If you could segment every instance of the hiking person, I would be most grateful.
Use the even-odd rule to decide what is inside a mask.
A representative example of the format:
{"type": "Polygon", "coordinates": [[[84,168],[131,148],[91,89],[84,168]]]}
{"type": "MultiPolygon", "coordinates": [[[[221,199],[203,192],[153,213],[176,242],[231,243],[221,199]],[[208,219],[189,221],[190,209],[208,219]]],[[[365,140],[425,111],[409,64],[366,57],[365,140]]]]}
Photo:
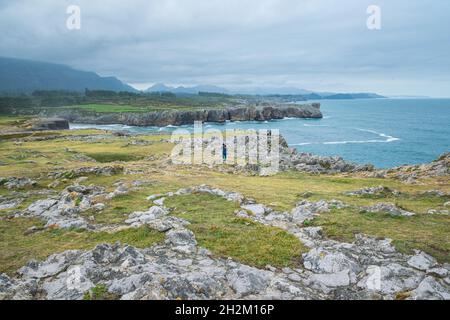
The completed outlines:
{"type": "Polygon", "coordinates": [[[223,143],[222,148],[223,161],[226,161],[227,157],[227,147],[225,143],[223,143]]]}

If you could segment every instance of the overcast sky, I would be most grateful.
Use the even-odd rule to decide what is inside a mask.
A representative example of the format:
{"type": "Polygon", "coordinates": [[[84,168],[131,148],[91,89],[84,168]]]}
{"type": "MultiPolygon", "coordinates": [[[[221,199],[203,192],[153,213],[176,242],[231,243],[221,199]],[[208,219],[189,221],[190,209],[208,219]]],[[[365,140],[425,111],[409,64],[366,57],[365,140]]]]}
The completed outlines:
{"type": "Polygon", "coordinates": [[[210,84],[233,88],[264,86],[279,87],[296,87],[320,91],[335,91],[346,92],[369,91],[389,95],[413,95],[450,96],[450,0],[176,0],[108,0],[104,1],[84,0],[10,0],[0,0],[0,56],[15,57],[61,63],[85,70],[91,70],[103,75],[113,75],[139,88],[144,88],[156,82],[171,84],[210,84]],[[81,7],[81,30],[71,30],[66,28],[66,9],[71,3],[81,7]],[[367,16],[366,9],[371,3],[381,7],[381,30],[369,30],[366,25],[367,16]]]}

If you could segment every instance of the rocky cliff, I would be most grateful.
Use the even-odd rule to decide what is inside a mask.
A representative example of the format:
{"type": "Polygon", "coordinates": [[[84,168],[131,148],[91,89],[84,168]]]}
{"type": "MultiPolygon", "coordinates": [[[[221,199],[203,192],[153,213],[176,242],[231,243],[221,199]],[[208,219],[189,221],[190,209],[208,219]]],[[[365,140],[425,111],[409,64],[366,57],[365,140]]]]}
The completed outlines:
{"type": "Polygon", "coordinates": [[[56,118],[41,118],[39,119],[33,119],[29,121],[24,124],[24,127],[33,131],[54,130],[62,130],[69,129],[69,124],[67,120],[66,119],[56,118]]]}
{"type": "Polygon", "coordinates": [[[192,124],[194,121],[213,122],[238,121],[247,121],[251,120],[262,121],[276,119],[281,119],[286,117],[307,118],[321,118],[320,104],[314,102],[313,104],[297,105],[277,105],[260,107],[248,106],[219,109],[187,110],[175,110],[155,111],[143,113],[92,113],[80,112],[79,110],[57,111],[57,116],[64,118],[75,123],[108,124],[120,124],[136,126],[159,126],[192,124]]]}

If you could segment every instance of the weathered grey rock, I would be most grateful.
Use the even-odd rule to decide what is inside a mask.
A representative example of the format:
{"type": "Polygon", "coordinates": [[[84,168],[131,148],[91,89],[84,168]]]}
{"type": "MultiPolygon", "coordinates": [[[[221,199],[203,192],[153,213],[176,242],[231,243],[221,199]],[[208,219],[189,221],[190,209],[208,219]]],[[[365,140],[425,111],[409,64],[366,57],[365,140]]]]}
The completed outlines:
{"type": "Polygon", "coordinates": [[[130,276],[124,278],[111,280],[108,286],[109,287],[109,291],[113,293],[121,296],[127,294],[136,290],[144,286],[148,282],[152,280],[152,275],[149,273],[143,273],[139,274],[134,274],[130,276]]]}
{"type": "Polygon", "coordinates": [[[159,206],[163,206],[164,204],[165,198],[163,197],[161,198],[160,198],[156,200],[153,201],[153,203],[159,206]]]}
{"type": "Polygon", "coordinates": [[[114,198],[118,196],[127,194],[131,191],[135,189],[125,183],[120,182],[116,184],[116,189],[112,192],[107,195],[107,198],[110,199],[114,198]]]}
{"type": "Polygon", "coordinates": [[[72,185],[63,190],[58,197],[48,198],[50,199],[39,200],[31,204],[22,215],[28,216],[32,216],[41,218],[46,221],[46,226],[56,226],[60,228],[88,228],[88,223],[79,214],[92,208],[99,210],[100,206],[95,207],[94,198],[101,195],[105,195],[104,189],[100,187],[94,186],[72,185]]]}
{"type": "Polygon", "coordinates": [[[321,239],[323,234],[322,229],[322,227],[307,227],[302,229],[302,231],[306,233],[310,238],[315,239],[321,239]]]}
{"type": "Polygon", "coordinates": [[[30,261],[27,265],[23,267],[18,271],[21,276],[25,278],[43,278],[52,276],[56,275],[64,270],[80,256],[83,252],[76,250],[70,250],[65,252],[62,254],[56,254],[52,255],[46,260],[42,262],[30,261]]]}
{"type": "Polygon", "coordinates": [[[54,179],[69,178],[74,178],[91,174],[96,175],[107,176],[111,176],[117,174],[122,173],[124,170],[123,166],[115,165],[116,166],[93,167],[83,167],[67,171],[57,172],[53,172],[48,174],[49,177],[54,179]]]}
{"type": "MultiPolygon", "coordinates": [[[[263,224],[282,228],[311,248],[303,257],[304,269],[285,268],[281,270],[269,267],[262,270],[241,264],[230,259],[226,260],[215,257],[208,250],[198,247],[193,233],[185,228],[188,223],[182,219],[170,216],[164,207],[154,206],[154,218],[144,222],[150,227],[166,233],[166,242],[143,250],[121,245],[99,245],[94,250],[66,252],[52,256],[43,262],[31,262],[19,272],[19,278],[4,280],[5,293],[0,293],[0,298],[9,297],[18,298],[81,299],[86,291],[99,284],[105,285],[108,291],[125,299],[334,299],[394,299],[399,294],[411,291],[411,298],[439,299],[449,294],[450,280],[448,276],[449,265],[439,265],[433,258],[419,252],[414,256],[408,256],[397,252],[390,239],[379,239],[358,235],[353,243],[339,242],[322,237],[320,227],[300,228],[289,213],[271,211],[260,216],[245,214],[246,218],[263,224]]],[[[206,192],[226,199],[232,193],[205,186],[200,186],[162,195],[166,197],[201,192],[206,192]]],[[[345,206],[340,202],[332,201],[324,202],[303,202],[304,209],[324,214],[334,207],[345,206]]],[[[48,203],[35,203],[36,212],[47,211],[54,206],[59,206],[60,199],[55,197],[56,204],[48,203]]],[[[90,196],[92,192],[81,186],[75,186],[69,190],[77,195],[90,196]]],[[[147,213],[131,214],[129,223],[139,222],[147,213]]],[[[241,206],[259,204],[240,195],[241,206]]],[[[236,214],[243,213],[237,209],[236,214]]]]}
{"type": "Polygon", "coordinates": [[[229,201],[238,202],[236,203],[242,204],[244,200],[244,196],[236,192],[226,192],[217,188],[213,188],[204,184],[202,185],[190,188],[184,188],[179,190],[174,194],[180,195],[184,194],[201,193],[207,193],[213,195],[219,196],[229,201]]]}
{"type": "Polygon", "coordinates": [[[31,204],[27,209],[31,214],[38,215],[42,214],[44,211],[48,210],[52,207],[58,203],[58,201],[53,199],[47,199],[45,200],[39,200],[31,204]]]}
{"type": "Polygon", "coordinates": [[[427,275],[430,275],[434,277],[441,278],[445,278],[448,274],[449,276],[450,271],[445,268],[439,267],[435,267],[437,268],[432,268],[427,270],[427,275]]]}
{"type": "Polygon", "coordinates": [[[92,206],[92,207],[94,211],[98,212],[103,211],[106,207],[107,206],[103,203],[98,203],[92,206]]]}
{"type": "Polygon", "coordinates": [[[450,173],[450,152],[449,152],[442,155],[437,159],[430,163],[418,165],[406,166],[402,166],[385,170],[379,170],[379,173],[385,176],[392,177],[400,180],[407,183],[417,183],[417,180],[426,178],[435,177],[439,177],[448,176],[450,173]]]}
{"type": "Polygon", "coordinates": [[[365,289],[373,290],[385,295],[393,297],[395,294],[412,290],[417,287],[424,277],[424,274],[413,269],[405,267],[397,263],[393,263],[379,267],[379,288],[370,286],[369,276],[364,278],[358,282],[358,286],[365,289]]]}
{"type": "Polygon", "coordinates": [[[371,187],[367,187],[354,191],[350,191],[344,192],[345,195],[358,196],[365,196],[370,195],[383,196],[392,195],[397,196],[401,193],[399,191],[383,186],[379,185],[381,186],[371,187]]]}
{"type": "Polygon", "coordinates": [[[161,207],[157,206],[152,206],[148,211],[140,212],[135,212],[131,213],[125,223],[130,224],[134,227],[137,227],[150,222],[156,219],[168,214],[167,210],[161,207]]]}
{"type": "Polygon", "coordinates": [[[436,215],[448,215],[450,214],[449,210],[443,209],[445,210],[441,210],[431,209],[427,211],[427,214],[436,215]]]}
{"type": "Polygon", "coordinates": [[[422,195],[429,196],[440,197],[444,197],[448,196],[448,194],[440,190],[429,190],[424,192],[423,191],[422,195]]]}
{"type": "Polygon", "coordinates": [[[369,207],[363,207],[363,209],[369,212],[381,212],[388,213],[393,216],[400,216],[409,217],[415,215],[415,213],[404,210],[398,207],[391,203],[378,203],[374,205],[369,207]]]}
{"type": "Polygon", "coordinates": [[[330,212],[330,210],[334,208],[339,209],[344,208],[345,204],[338,200],[333,200],[329,201],[321,200],[317,202],[312,202],[304,200],[297,204],[297,205],[291,212],[293,221],[300,224],[304,222],[305,220],[309,220],[313,219],[315,215],[322,213],[330,212]]]}
{"type": "Polygon", "coordinates": [[[231,286],[236,293],[242,296],[259,293],[268,287],[269,277],[267,272],[246,266],[242,266],[232,270],[227,276],[227,280],[230,282],[231,286]]]}
{"type": "Polygon", "coordinates": [[[348,270],[343,270],[343,271],[332,273],[313,274],[309,279],[313,284],[317,285],[326,291],[328,291],[322,287],[333,288],[348,286],[350,285],[351,281],[348,270]]]}
{"type": "Polygon", "coordinates": [[[146,198],[148,200],[152,201],[158,198],[164,196],[161,194],[153,194],[155,195],[151,195],[146,198]]]}
{"type": "Polygon", "coordinates": [[[6,296],[6,294],[13,284],[11,280],[6,274],[0,273],[0,300],[2,300],[2,294],[6,296]]]}
{"type": "Polygon", "coordinates": [[[246,205],[241,205],[241,208],[249,211],[253,214],[257,216],[261,216],[263,215],[270,210],[263,205],[259,204],[248,204],[246,205]]]}
{"type": "Polygon", "coordinates": [[[189,224],[190,223],[180,218],[169,216],[163,216],[165,217],[155,219],[146,223],[146,225],[153,229],[154,229],[161,232],[165,232],[171,229],[181,228],[189,224]]]}
{"type": "Polygon", "coordinates": [[[300,171],[317,174],[325,173],[329,174],[347,172],[370,172],[374,170],[373,165],[368,164],[364,165],[360,165],[344,161],[345,160],[340,157],[319,156],[308,153],[294,153],[287,148],[282,148],[280,163],[280,168],[283,170],[292,169],[300,171]]]}
{"type": "Polygon", "coordinates": [[[183,228],[167,231],[167,239],[165,244],[141,250],[128,246],[102,244],[89,251],[70,251],[55,255],[43,262],[32,262],[19,271],[20,277],[16,279],[0,279],[5,285],[0,297],[63,299],[81,299],[86,291],[99,284],[105,285],[108,291],[125,299],[253,299],[258,298],[269,299],[299,299],[350,298],[365,299],[373,296],[372,291],[384,298],[394,299],[396,294],[413,290],[412,298],[422,298],[426,299],[445,297],[449,294],[448,285],[440,279],[436,284],[433,277],[424,283],[425,274],[421,271],[405,267],[397,263],[391,263],[384,266],[371,266],[380,270],[379,286],[368,278],[374,272],[361,269],[364,264],[373,262],[366,257],[382,254],[384,264],[394,257],[398,260],[401,256],[390,249],[389,242],[360,237],[355,245],[334,243],[329,241],[322,242],[330,247],[310,254],[312,264],[311,271],[295,270],[284,268],[281,272],[274,268],[262,270],[232,261],[214,258],[207,250],[197,248],[194,235],[183,228]],[[354,262],[362,272],[356,273],[352,271],[354,262]]]}
{"type": "Polygon", "coordinates": [[[330,274],[340,272],[345,270],[348,271],[350,270],[356,273],[360,271],[360,268],[358,262],[346,255],[340,252],[331,252],[319,247],[320,248],[314,248],[307,253],[303,255],[303,263],[305,268],[314,272],[319,273],[326,273],[330,274]]]}
{"type": "Polygon", "coordinates": [[[420,251],[421,252],[418,252],[407,261],[408,265],[412,267],[422,271],[426,271],[431,268],[437,265],[437,263],[436,259],[425,253],[420,251]]]}
{"type": "Polygon", "coordinates": [[[242,210],[236,210],[235,213],[236,216],[240,218],[250,218],[249,214],[246,211],[242,210]]]}
{"type": "Polygon", "coordinates": [[[4,185],[7,189],[24,189],[22,188],[32,187],[37,185],[36,181],[26,177],[20,178],[14,177],[10,177],[3,181],[0,185],[4,185]]]}
{"type": "Polygon", "coordinates": [[[300,282],[304,279],[298,274],[296,273],[292,273],[288,275],[288,279],[294,282],[300,282]]]}
{"type": "Polygon", "coordinates": [[[292,213],[292,220],[299,224],[302,224],[304,221],[313,219],[316,214],[310,210],[304,207],[301,206],[294,208],[291,213],[292,213]]]}
{"type": "Polygon", "coordinates": [[[168,231],[166,235],[166,243],[174,247],[175,250],[187,253],[191,252],[196,250],[197,243],[194,235],[191,231],[184,229],[173,229],[168,231]]]}
{"type": "Polygon", "coordinates": [[[7,199],[0,197],[0,210],[12,209],[20,205],[24,200],[23,198],[9,199],[7,199]]]}
{"type": "Polygon", "coordinates": [[[450,300],[450,286],[429,276],[422,281],[416,289],[412,291],[411,299],[420,300],[450,300]]]}

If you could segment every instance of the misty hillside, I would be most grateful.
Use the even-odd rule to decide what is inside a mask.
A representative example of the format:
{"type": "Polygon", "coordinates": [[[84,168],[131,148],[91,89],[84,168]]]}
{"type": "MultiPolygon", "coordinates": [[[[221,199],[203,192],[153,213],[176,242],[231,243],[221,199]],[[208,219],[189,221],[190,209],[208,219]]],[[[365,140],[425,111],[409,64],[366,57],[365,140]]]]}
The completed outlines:
{"type": "Polygon", "coordinates": [[[171,92],[177,94],[187,93],[192,94],[197,94],[200,92],[209,92],[229,94],[267,95],[265,96],[276,95],[294,96],[299,100],[303,99],[304,100],[315,100],[330,99],[334,100],[347,99],[367,99],[386,98],[375,93],[344,93],[322,92],[315,92],[303,89],[292,87],[252,87],[244,89],[237,89],[233,90],[211,85],[198,85],[189,87],[181,86],[175,87],[166,85],[162,83],[157,83],[145,90],[145,92],[171,92]]]}
{"type": "Polygon", "coordinates": [[[146,92],[165,92],[182,93],[197,94],[200,92],[208,92],[223,93],[227,93],[230,92],[226,89],[217,86],[209,85],[198,85],[190,87],[179,86],[177,87],[166,86],[165,84],[161,83],[157,83],[146,90],[146,92]]]}
{"type": "Polygon", "coordinates": [[[135,89],[125,84],[114,77],[102,77],[93,72],[76,70],[68,66],[57,64],[27,60],[0,57],[0,92],[30,92],[36,90],[56,90],[83,91],[87,88],[93,90],[131,91],[136,91],[135,89]]]}

